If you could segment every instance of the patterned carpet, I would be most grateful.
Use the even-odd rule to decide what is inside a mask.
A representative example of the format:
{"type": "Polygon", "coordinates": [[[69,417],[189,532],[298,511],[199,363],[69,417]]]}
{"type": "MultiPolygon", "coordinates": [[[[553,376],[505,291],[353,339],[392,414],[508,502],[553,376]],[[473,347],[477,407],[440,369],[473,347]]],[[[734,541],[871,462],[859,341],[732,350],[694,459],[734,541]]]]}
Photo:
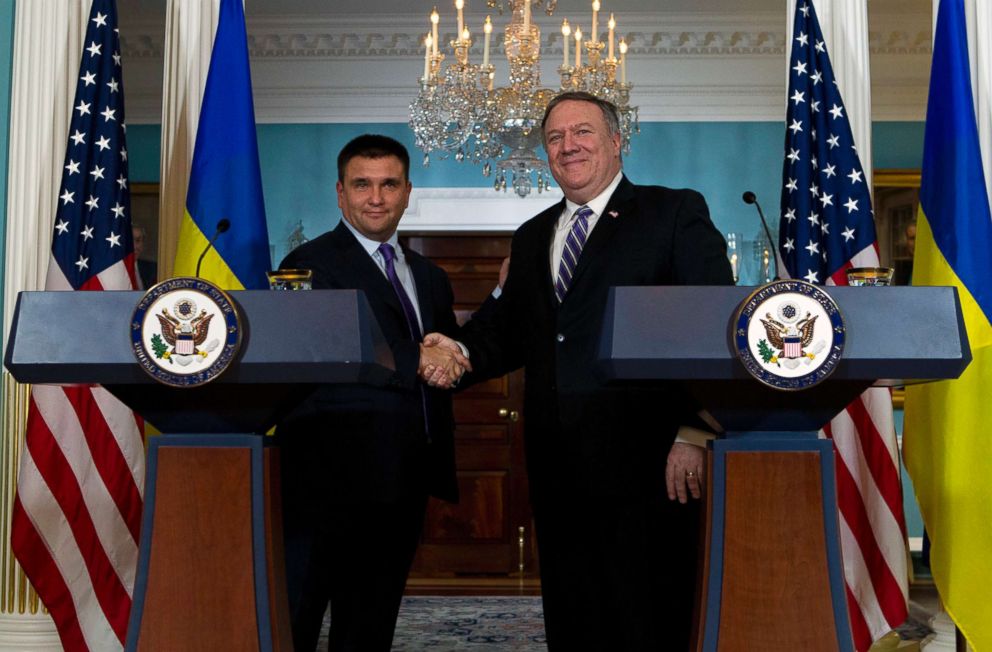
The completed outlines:
{"type": "MultiPolygon", "coordinates": [[[[393,647],[393,651],[412,652],[416,651],[449,652],[468,650],[475,652],[533,652],[545,650],[542,606],[540,597],[405,597],[399,613],[393,647]]],[[[327,650],[328,613],[317,650],[327,650]]]]}
{"type": "MultiPolygon", "coordinates": [[[[546,650],[543,623],[543,612],[540,597],[405,597],[400,610],[393,646],[394,652],[452,652],[466,650],[473,652],[537,652],[546,650]]],[[[908,652],[919,648],[908,643],[922,640],[933,631],[924,623],[936,609],[936,593],[931,587],[914,587],[910,604],[910,619],[890,637],[878,642],[871,650],[908,652]]],[[[322,652],[327,650],[327,636],[330,620],[327,612],[318,648],[322,652]]]]}

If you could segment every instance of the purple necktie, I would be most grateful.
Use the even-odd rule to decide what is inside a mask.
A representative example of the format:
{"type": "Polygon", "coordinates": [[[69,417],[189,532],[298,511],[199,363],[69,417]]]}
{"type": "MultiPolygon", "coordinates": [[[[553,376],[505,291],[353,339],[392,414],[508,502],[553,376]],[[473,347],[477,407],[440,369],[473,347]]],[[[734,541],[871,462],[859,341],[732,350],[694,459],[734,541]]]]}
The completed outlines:
{"type": "Polygon", "coordinates": [[[384,260],[386,274],[402,306],[407,322],[409,331],[412,339],[417,342],[421,342],[423,338],[416,312],[412,303],[397,275],[395,268],[395,252],[393,246],[387,243],[382,243],[378,249],[384,260]]]}
{"type": "Polygon", "coordinates": [[[582,206],[574,212],[576,218],[565,241],[558,273],[558,277],[555,284],[555,293],[558,301],[562,302],[571,284],[573,275],[581,252],[588,236],[588,218],[593,214],[593,210],[587,206],[582,206]]]}
{"type": "MultiPolygon", "coordinates": [[[[378,249],[385,263],[386,274],[402,306],[412,340],[419,343],[423,338],[416,312],[410,298],[399,279],[395,269],[395,252],[393,246],[387,243],[382,243],[378,249]]],[[[428,436],[428,442],[430,442],[429,421],[425,389],[423,384],[418,383],[421,397],[425,431],[428,436]]]]}

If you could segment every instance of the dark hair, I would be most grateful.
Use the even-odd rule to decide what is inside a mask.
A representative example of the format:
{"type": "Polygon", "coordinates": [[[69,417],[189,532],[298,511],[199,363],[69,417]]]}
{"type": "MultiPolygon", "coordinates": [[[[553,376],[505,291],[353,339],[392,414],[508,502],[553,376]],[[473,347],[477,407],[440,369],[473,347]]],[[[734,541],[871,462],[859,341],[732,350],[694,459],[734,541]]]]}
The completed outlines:
{"type": "Polygon", "coordinates": [[[338,181],[343,182],[345,169],[348,163],[355,157],[361,157],[373,159],[394,156],[400,160],[403,166],[404,180],[409,181],[409,172],[410,160],[408,152],[404,145],[390,137],[376,134],[364,134],[353,139],[343,147],[338,156],[337,161],[338,181]]]}
{"type": "Polygon", "coordinates": [[[559,104],[566,101],[579,101],[591,103],[597,106],[601,111],[611,137],[620,133],[619,116],[615,105],[610,102],[583,91],[567,91],[556,96],[549,102],[545,110],[541,125],[543,141],[545,127],[551,111],[559,104]]]}

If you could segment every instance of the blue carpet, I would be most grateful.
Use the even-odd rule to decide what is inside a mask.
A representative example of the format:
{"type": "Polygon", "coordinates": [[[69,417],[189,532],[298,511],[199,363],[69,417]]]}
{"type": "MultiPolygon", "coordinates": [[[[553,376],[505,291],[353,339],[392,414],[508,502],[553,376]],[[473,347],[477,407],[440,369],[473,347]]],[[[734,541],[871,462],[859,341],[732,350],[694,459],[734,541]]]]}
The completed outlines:
{"type": "MultiPolygon", "coordinates": [[[[465,650],[476,652],[534,652],[546,650],[543,620],[543,611],[540,597],[404,597],[399,614],[393,644],[393,651],[411,652],[425,650],[433,652],[451,652],[465,650]]],[[[317,650],[327,650],[328,613],[317,650]]]]}

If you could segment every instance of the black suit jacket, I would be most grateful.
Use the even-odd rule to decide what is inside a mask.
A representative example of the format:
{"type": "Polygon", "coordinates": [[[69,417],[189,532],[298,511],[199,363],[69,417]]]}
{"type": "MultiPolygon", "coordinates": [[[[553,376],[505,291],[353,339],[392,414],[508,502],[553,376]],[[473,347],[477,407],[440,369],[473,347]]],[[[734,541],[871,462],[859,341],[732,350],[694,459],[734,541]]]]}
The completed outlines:
{"type": "MultiPolygon", "coordinates": [[[[411,339],[402,308],[391,284],[343,222],[333,230],[295,249],[284,260],[280,267],[312,269],[314,289],[363,289],[395,359],[396,371],[387,387],[356,385],[323,385],[279,426],[277,434],[283,448],[284,470],[304,474],[313,491],[339,502],[393,501],[421,490],[447,500],[457,500],[454,461],[452,402],[447,392],[424,388],[430,424],[425,433],[421,385],[417,375],[419,344],[411,339]]],[[[456,335],[457,326],[452,308],[453,294],[445,272],[417,253],[404,248],[406,260],[414,277],[424,331],[456,335]]]]}
{"type": "Polygon", "coordinates": [[[668,451],[680,424],[697,422],[695,406],[676,383],[607,385],[593,370],[609,287],[620,286],[733,284],[723,238],[710,221],[704,198],[695,191],[633,185],[624,177],[589,237],[575,270],[571,287],[560,306],[555,298],[549,260],[555,225],[564,208],[563,200],[524,224],[516,232],[512,241],[510,273],[496,308],[465,326],[461,340],[469,347],[475,378],[492,377],[524,364],[526,448],[532,498],[536,501],[556,495],[624,496],[665,493],[664,470],[668,451]]]}

